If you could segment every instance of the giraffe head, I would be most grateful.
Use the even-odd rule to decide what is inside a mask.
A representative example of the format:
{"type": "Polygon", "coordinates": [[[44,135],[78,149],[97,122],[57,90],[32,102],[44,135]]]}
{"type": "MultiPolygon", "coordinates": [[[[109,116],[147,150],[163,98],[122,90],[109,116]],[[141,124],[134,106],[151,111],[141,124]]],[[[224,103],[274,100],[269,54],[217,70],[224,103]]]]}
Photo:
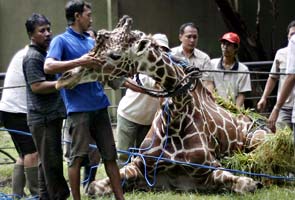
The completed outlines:
{"type": "Polygon", "coordinates": [[[119,51],[114,49],[109,49],[108,54],[106,54],[106,61],[111,65],[116,66],[116,70],[124,73],[128,76],[132,75],[135,73],[140,73],[145,74],[151,77],[161,86],[168,91],[173,89],[179,84],[179,80],[185,75],[184,70],[183,70],[177,66],[177,62],[175,58],[169,54],[170,49],[163,48],[150,36],[145,36],[133,42],[131,46],[126,51],[122,47],[119,51]]]}
{"type": "Polygon", "coordinates": [[[133,19],[126,15],[119,20],[119,21],[115,29],[111,31],[103,30],[105,29],[97,31],[96,45],[89,53],[89,55],[96,57],[100,57],[106,55],[109,49],[113,51],[123,51],[127,49],[135,40],[141,37],[144,33],[139,31],[131,31],[133,19]]]}

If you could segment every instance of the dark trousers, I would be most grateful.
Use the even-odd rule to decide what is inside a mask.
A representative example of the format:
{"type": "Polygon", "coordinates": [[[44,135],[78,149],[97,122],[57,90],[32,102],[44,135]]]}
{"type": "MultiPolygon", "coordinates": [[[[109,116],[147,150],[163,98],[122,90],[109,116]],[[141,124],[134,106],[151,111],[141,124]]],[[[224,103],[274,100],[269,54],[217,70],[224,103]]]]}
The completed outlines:
{"type": "Polygon", "coordinates": [[[34,141],[36,145],[39,156],[39,174],[38,178],[40,191],[40,199],[61,200],[66,199],[70,195],[66,180],[65,179],[63,173],[63,158],[61,142],[61,137],[62,119],[57,119],[44,123],[30,126],[34,141]]]}
{"type": "Polygon", "coordinates": [[[27,124],[27,118],[25,113],[16,113],[2,112],[3,124],[6,129],[10,129],[8,131],[11,136],[12,139],[16,149],[20,157],[23,158],[25,155],[34,153],[37,151],[33,140],[31,136],[20,133],[13,131],[21,131],[28,134],[31,133],[27,124]]]}

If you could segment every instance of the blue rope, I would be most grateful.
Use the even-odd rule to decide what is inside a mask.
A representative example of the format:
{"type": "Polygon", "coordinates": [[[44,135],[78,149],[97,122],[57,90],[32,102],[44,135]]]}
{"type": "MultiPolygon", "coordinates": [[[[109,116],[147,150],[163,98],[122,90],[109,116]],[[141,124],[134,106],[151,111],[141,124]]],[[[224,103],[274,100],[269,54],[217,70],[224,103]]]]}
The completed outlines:
{"type": "MultiPolygon", "coordinates": [[[[14,194],[10,195],[0,192],[0,200],[9,200],[22,199],[22,197],[18,195],[14,194]]],[[[35,200],[39,199],[39,196],[37,195],[35,196],[24,198],[26,200],[35,200]]]]}
{"type": "Polygon", "coordinates": [[[94,169],[99,167],[99,163],[98,165],[91,166],[88,177],[86,177],[88,178],[83,181],[82,180],[82,184],[90,182],[90,179],[94,169]]]}
{"type": "Polygon", "coordinates": [[[16,130],[12,129],[0,128],[0,131],[6,131],[15,133],[28,136],[32,136],[32,134],[27,132],[16,130]]]}
{"type": "Polygon", "coordinates": [[[13,200],[13,195],[8,195],[4,193],[0,192],[0,200],[13,200]]]}
{"type": "MultiPolygon", "coordinates": [[[[160,158],[160,160],[171,163],[186,166],[191,166],[197,168],[202,168],[214,170],[219,170],[226,171],[234,173],[243,174],[251,176],[263,177],[271,179],[277,179],[289,181],[295,181],[295,177],[277,176],[266,174],[255,173],[243,171],[232,169],[223,168],[205,165],[194,163],[178,161],[165,158],[160,158]]],[[[159,159],[159,157],[144,155],[137,153],[132,153],[132,155],[139,156],[143,157],[150,158],[157,160],[159,159]]],[[[129,152],[120,150],[119,152],[124,153],[131,153],[129,152]]]]}
{"type": "MultiPolygon", "coordinates": [[[[157,168],[158,164],[164,153],[163,150],[155,163],[154,171],[153,176],[153,181],[151,182],[148,177],[148,172],[146,163],[145,159],[143,155],[138,153],[132,153],[135,151],[140,152],[138,151],[145,150],[149,150],[153,146],[155,138],[156,133],[154,132],[151,144],[148,147],[144,148],[138,148],[132,147],[128,148],[128,151],[124,151],[122,150],[121,152],[128,155],[128,160],[123,164],[128,164],[128,163],[132,156],[133,155],[139,156],[142,160],[144,165],[144,177],[147,183],[150,187],[153,187],[156,183],[156,178],[157,168]]],[[[170,115],[168,107],[169,106],[168,101],[167,99],[165,103],[164,111],[167,115],[167,119],[166,134],[165,141],[163,146],[165,150],[165,148],[167,144],[168,136],[168,129],[170,122],[170,115]]],[[[126,178],[124,178],[122,185],[124,185],[126,178]]],[[[120,152],[120,150],[117,151],[120,152]]]]}

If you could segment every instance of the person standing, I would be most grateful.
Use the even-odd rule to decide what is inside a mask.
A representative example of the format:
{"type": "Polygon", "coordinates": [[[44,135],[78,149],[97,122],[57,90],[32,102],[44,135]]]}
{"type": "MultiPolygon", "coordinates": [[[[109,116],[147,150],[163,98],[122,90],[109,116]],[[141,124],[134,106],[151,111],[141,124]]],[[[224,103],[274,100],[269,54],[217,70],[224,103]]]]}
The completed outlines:
{"type": "Polygon", "coordinates": [[[43,68],[47,50],[49,46],[52,36],[51,27],[51,23],[44,15],[33,13],[32,16],[27,19],[26,24],[27,33],[31,41],[28,51],[23,61],[23,70],[26,83],[27,99],[27,107],[28,111],[27,116],[28,125],[32,134],[39,156],[39,173],[38,177],[39,181],[39,199],[56,199],[63,200],[69,198],[69,190],[63,174],[63,163],[61,141],[61,131],[63,118],[65,117],[65,108],[59,93],[55,88],[56,80],[56,76],[45,74],[43,68]]]}
{"type": "MultiPolygon", "coordinates": [[[[179,31],[179,39],[181,43],[180,46],[175,47],[171,49],[173,55],[185,60],[189,63],[188,64],[200,69],[201,70],[207,70],[205,69],[211,70],[212,66],[210,61],[210,57],[204,52],[196,48],[198,43],[199,35],[199,28],[193,23],[191,21],[180,26],[179,31]]],[[[201,80],[204,85],[211,93],[213,90],[213,78],[210,72],[204,72],[203,71],[201,80]]]]}
{"type": "Polygon", "coordinates": [[[0,110],[2,114],[2,119],[4,127],[7,129],[12,139],[19,157],[18,157],[14,166],[12,180],[12,192],[19,197],[24,197],[24,189],[27,182],[28,187],[32,196],[38,195],[38,155],[32,136],[24,134],[30,132],[27,122],[27,109],[26,92],[25,81],[22,67],[23,59],[29,48],[27,45],[16,53],[13,57],[9,65],[5,76],[4,87],[0,104],[0,110]],[[25,133],[16,133],[15,131],[20,131],[25,133]]]}
{"type": "MultiPolygon", "coordinates": [[[[89,148],[89,163],[85,164],[84,165],[83,175],[83,179],[82,183],[84,188],[88,186],[89,183],[95,180],[95,178],[97,171],[97,167],[95,167],[99,164],[100,160],[99,150],[92,145],[96,145],[94,140],[91,141],[91,145],[89,148]]],[[[64,148],[64,156],[67,162],[69,162],[70,153],[72,138],[69,132],[69,129],[71,126],[70,122],[67,118],[64,123],[63,136],[64,141],[65,139],[64,148]]],[[[97,33],[91,26],[90,28],[88,28],[87,32],[92,39],[96,41],[97,33]]]]}
{"type": "MultiPolygon", "coordinates": [[[[274,133],[276,130],[276,122],[278,118],[279,114],[279,112],[287,98],[293,93],[292,95],[294,95],[295,75],[295,34],[293,34],[290,39],[287,48],[287,62],[286,73],[287,73],[285,81],[282,86],[282,88],[279,95],[278,96],[277,101],[268,119],[269,126],[272,130],[274,133]]],[[[295,111],[294,106],[293,104],[292,119],[292,124],[293,130],[294,140],[295,142],[295,126],[294,128],[295,122],[295,111]]]]}
{"type": "Polygon", "coordinates": [[[225,99],[232,101],[237,107],[243,107],[246,93],[251,91],[251,82],[248,68],[243,64],[238,61],[237,57],[238,49],[239,51],[240,40],[239,36],[235,33],[231,32],[226,33],[220,38],[222,55],[221,58],[216,58],[211,60],[212,65],[214,70],[226,70],[244,72],[246,73],[217,72],[213,73],[214,87],[218,95],[225,99]]]}
{"type": "MultiPolygon", "coordinates": [[[[266,106],[267,102],[267,98],[271,93],[275,87],[278,80],[279,80],[278,92],[277,99],[282,88],[282,86],[286,78],[286,76],[270,74],[265,87],[263,94],[261,98],[257,104],[257,109],[260,111],[264,110],[266,106]]],[[[280,109],[278,118],[277,123],[278,126],[283,127],[287,124],[292,130],[292,124],[291,120],[292,116],[292,112],[294,103],[294,95],[290,95],[285,102],[281,109],[280,109]]],[[[279,49],[276,53],[273,64],[270,72],[277,73],[275,72],[284,73],[286,72],[287,50],[287,47],[286,47],[279,49]]],[[[295,20],[289,23],[287,30],[287,35],[289,41],[291,37],[295,32],[295,20]]]]}
{"type": "MultiPolygon", "coordinates": [[[[155,98],[150,96],[146,94],[141,93],[128,88],[125,94],[119,103],[117,113],[117,146],[119,150],[128,151],[130,147],[137,148],[140,146],[146,135],[150,129],[153,120],[156,112],[160,105],[159,98],[155,98]]],[[[155,88],[156,84],[154,80],[146,75],[140,74],[132,80],[136,83],[136,78],[142,83],[143,87],[150,88],[155,88]]],[[[151,36],[162,48],[169,49],[167,36],[163,34],[158,33],[151,36]]],[[[129,157],[129,155],[121,152],[118,156],[121,165],[125,164],[129,157]]],[[[129,82],[125,81],[124,86],[128,87],[129,82]]]]}
{"type": "MultiPolygon", "coordinates": [[[[69,169],[68,167],[70,185],[72,194],[74,200],[81,200],[80,189],[80,169],[83,164],[88,161],[88,150],[91,139],[94,139],[99,150],[104,163],[105,169],[110,181],[116,199],[120,200],[124,198],[120,180],[119,169],[116,162],[117,157],[117,153],[108,112],[109,101],[103,90],[103,86],[98,82],[79,84],[71,90],[62,88],[61,93],[66,106],[68,118],[71,124],[69,131],[72,137],[72,142],[69,169]]],[[[67,70],[72,69],[78,66],[87,67],[101,67],[102,61],[96,58],[86,55],[94,46],[94,40],[90,38],[86,32],[91,25],[92,21],[91,12],[91,4],[81,0],[72,0],[67,2],[65,9],[68,26],[65,32],[55,37],[50,46],[44,67],[46,73],[51,74],[56,74],[60,75],[67,70]]]]}

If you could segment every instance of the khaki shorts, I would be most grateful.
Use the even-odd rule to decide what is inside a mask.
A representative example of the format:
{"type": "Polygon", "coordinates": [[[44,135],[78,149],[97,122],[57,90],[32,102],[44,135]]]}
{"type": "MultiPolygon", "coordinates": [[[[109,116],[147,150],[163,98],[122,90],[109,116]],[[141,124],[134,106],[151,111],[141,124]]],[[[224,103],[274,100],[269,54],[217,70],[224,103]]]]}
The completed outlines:
{"type": "Polygon", "coordinates": [[[85,162],[89,162],[89,145],[94,140],[100,153],[103,160],[117,160],[117,153],[110,121],[108,113],[107,108],[99,110],[88,112],[75,113],[71,113],[68,117],[69,129],[69,133],[72,138],[71,149],[69,161],[69,166],[71,166],[76,157],[80,157],[85,158],[85,162]]]}
{"type": "MultiPolygon", "coordinates": [[[[98,165],[101,157],[98,149],[96,146],[95,142],[92,137],[89,145],[88,146],[88,156],[83,162],[84,166],[91,166],[98,165]]],[[[69,133],[70,123],[68,119],[66,119],[64,125],[63,134],[63,138],[65,142],[64,145],[64,156],[65,160],[69,163],[70,162],[71,148],[72,138],[70,134],[69,133]]]]}

